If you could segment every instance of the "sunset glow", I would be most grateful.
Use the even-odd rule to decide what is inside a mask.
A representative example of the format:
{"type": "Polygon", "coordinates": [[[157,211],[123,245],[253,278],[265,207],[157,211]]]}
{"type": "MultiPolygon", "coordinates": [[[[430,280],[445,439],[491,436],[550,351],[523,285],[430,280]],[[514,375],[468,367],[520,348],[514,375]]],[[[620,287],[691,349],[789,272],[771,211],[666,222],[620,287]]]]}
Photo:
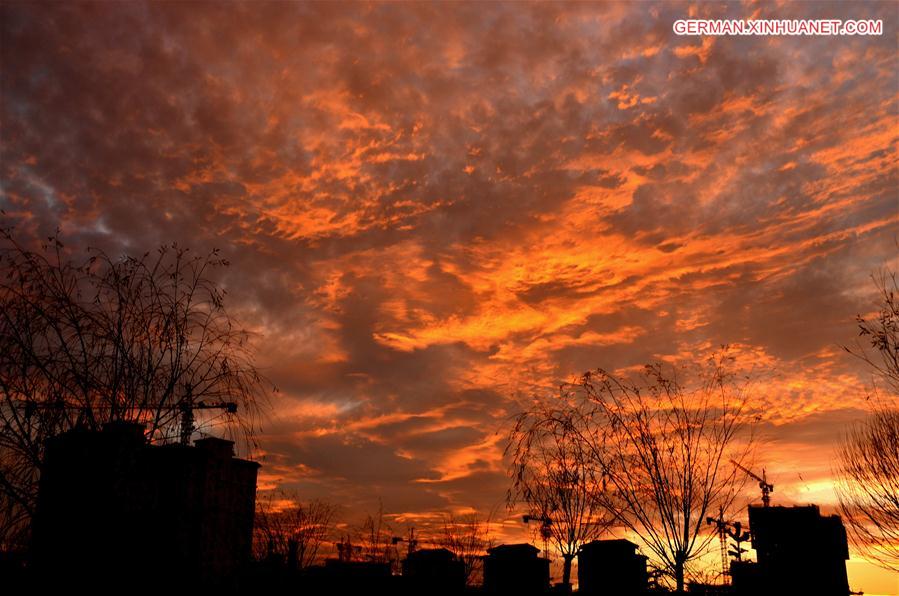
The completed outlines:
{"type": "MultiPolygon", "coordinates": [[[[621,371],[655,360],[679,361],[728,343],[751,382],[760,442],[755,462],[776,484],[776,504],[815,503],[833,513],[835,445],[848,425],[865,417],[875,384],[870,370],[843,350],[857,341],[856,315],[877,311],[873,273],[899,269],[899,127],[896,3],[765,2],[717,3],[5,3],[0,6],[0,204],[2,223],[34,243],[58,230],[67,250],[80,256],[88,246],[139,254],[171,241],[201,253],[217,247],[231,264],[220,276],[229,310],[254,333],[260,368],[277,388],[259,440],[259,489],[283,488],[338,504],[347,525],[382,507],[399,532],[430,527],[442,512],[492,514],[497,535],[529,541],[531,533],[505,505],[509,476],[502,449],[512,416],[532,395],[552,395],[559,383],[595,367],[621,371]],[[672,32],[676,19],[882,19],[881,36],[689,36],[672,32]]],[[[850,553],[850,586],[867,594],[899,595],[899,578],[850,553]]],[[[745,498],[759,498],[750,483],[745,498]]]]}

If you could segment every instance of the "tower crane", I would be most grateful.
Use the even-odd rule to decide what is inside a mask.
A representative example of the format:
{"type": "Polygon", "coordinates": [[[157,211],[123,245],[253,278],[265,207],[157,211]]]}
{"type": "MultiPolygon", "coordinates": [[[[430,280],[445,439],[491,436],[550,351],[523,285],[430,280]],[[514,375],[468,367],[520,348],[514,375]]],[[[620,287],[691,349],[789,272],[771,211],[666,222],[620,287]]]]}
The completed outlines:
{"type": "Polygon", "coordinates": [[[545,514],[541,516],[529,515],[524,515],[522,519],[523,523],[528,524],[531,522],[541,522],[540,535],[543,541],[544,550],[543,551],[544,557],[549,558],[549,554],[547,550],[548,542],[552,535],[552,520],[549,516],[545,514]]]}
{"type": "Polygon", "coordinates": [[[218,409],[225,410],[228,414],[233,414],[237,412],[237,404],[233,402],[217,402],[209,403],[202,401],[194,402],[192,392],[192,385],[186,384],[186,391],[184,399],[179,406],[181,411],[180,432],[180,443],[183,445],[189,445],[192,434],[195,429],[195,423],[194,410],[218,409]]]}
{"type": "Polygon", "coordinates": [[[391,544],[395,546],[400,542],[406,542],[407,546],[407,556],[412,554],[417,549],[418,541],[415,537],[415,528],[411,527],[409,533],[409,538],[404,538],[399,536],[395,536],[391,538],[391,544]]]}
{"type": "Polygon", "coordinates": [[[761,490],[763,506],[767,508],[770,504],[770,494],[774,489],[774,485],[767,481],[765,470],[762,470],[762,474],[761,477],[732,459],[731,463],[750,477],[758,481],[758,485],[761,490]]]}
{"type": "Polygon", "coordinates": [[[724,583],[728,583],[728,567],[727,544],[727,526],[728,522],[724,519],[723,509],[720,509],[718,519],[711,516],[706,516],[706,523],[710,525],[714,525],[720,541],[720,551],[722,574],[724,579],[724,583]]]}
{"type": "MultiPolygon", "coordinates": [[[[237,413],[238,405],[234,402],[228,402],[222,401],[218,402],[194,401],[191,384],[186,384],[184,398],[177,406],[180,411],[180,444],[189,445],[192,434],[196,429],[194,411],[216,409],[223,410],[229,414],[237,413]]],[[[39,410],[57,410],[61,411],[79,409],[78,405],[70,405],[60,401],[41,403],[30,401],[23,401],[19,404],[13,404],[13,407],[21,407],[26,420],[32,418],[39,410]]],[[[112,409],[114,406],[93,406],[80,408],[85,411],[92,409],[112,409]]]]}
{"type": "Polygon", "coordinates": [[[738,521],[732,522],[725,519],[722,507],[719,511],[719,516],[716,518],[710,516],[706,517],[706,523],[710,525],[714,525],[720,541],[720,551],[722,570],[722,574],[725,584],[729,583],[729,555],[734,557],[736,561],[741,561],[743,553],[747,552],[747,549],[742,548],[741,544],[750,539],[750,532],[742,530],[742,524],[738,521]],[[732,550],[728,550],[727,540],[729,536],[736,543],[736,547],[732,550]]]}

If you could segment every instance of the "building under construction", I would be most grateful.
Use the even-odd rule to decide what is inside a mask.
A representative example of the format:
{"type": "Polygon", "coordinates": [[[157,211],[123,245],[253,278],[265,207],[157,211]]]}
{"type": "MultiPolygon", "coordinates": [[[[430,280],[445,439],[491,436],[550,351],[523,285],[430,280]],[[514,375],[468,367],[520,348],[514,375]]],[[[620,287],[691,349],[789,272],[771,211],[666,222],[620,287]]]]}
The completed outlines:
{"type": "Polygon", "coordinates": [[[731,576],[735,594],[742,596],[754,596],[761,594],[776,596],[793,596],[797,594],[813,594],[817,596],[848,596],[849,590],[845,561],[849,558],[847,536],[840,517],[836,515],[822,516],[816,505],[787,507],[750,506],[748,512],[752,545],[757,554],[757,562],[734,562],[731,566],[731,576]]]}
{"type": "Polygon", "coordinates": [[[142,424],[119,422],[105,425],[102,431],[73,430],[47,441],[34,525],[32,561],[40,579],[57,587],[89,586],[93,592],[107,592],[117,586],[126,594],[141,587],[160,593],[179,593],[188,588],[219,588],[232,585],[241,567],[250,557],[258,464],[233,457],[233,442],[214,438],[198,439],[194,445],[147,446],[142,424]]]}

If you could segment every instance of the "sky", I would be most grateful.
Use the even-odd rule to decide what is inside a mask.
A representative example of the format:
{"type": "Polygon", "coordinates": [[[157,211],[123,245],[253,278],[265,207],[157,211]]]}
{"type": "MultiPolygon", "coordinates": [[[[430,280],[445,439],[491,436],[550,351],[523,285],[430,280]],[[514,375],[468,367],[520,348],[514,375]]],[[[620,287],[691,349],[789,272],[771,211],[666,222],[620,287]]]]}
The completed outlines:
{"type": "MultiPolygon", "coordinates": [[[[503,519],[509,481],[502,448],[511,417],[525,399],[589,369],[623,370],[654,360],[690,360],[726,343],[753,378],[752,392],[761,414],[757,463],[775,483],[775,504],[815,503],[832,512],[835,449],[842,431],[867,413],[872,374],[842,349],[857,340],[855,316],[876,311],[875,272],[899,266],[897,7],[894,3],[374,3],[4,3],[0,6],[0,207],[22,238],[42,238],[59,228],[65,246],[136,254],[173,241],[198,251],[219,248],[232,265],[220,276],[230,310],[256,335],[259,365],[278,388],[260,439],[260,489],[279,487],[340,504],[350,517],[382,507],[396,526],[425,524],[443,512],[476,511],[503,519]],[[682,18],[882,18],[882,37],[677,37],[671,24],[682,18]]],[[[865,564],[853,551],[849,582],[869,594],[899,594],[899,578],[865,564]]]]}

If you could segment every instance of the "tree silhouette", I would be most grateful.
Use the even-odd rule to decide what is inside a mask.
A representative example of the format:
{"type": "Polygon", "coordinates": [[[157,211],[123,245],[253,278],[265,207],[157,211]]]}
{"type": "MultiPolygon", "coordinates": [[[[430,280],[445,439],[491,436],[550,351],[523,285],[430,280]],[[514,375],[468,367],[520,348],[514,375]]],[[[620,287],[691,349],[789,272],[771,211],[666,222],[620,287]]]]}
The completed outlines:
{"type": "Polygon", "coordinates": [[[512,457],[512,487],[507,498],[511,506],[523,501],[529,510],[526,519],[540,524],[541,535],[561,553],[563,560],[563,586],[570,591],[572,562],[583,545],[602,536],[614,518],[609,516],[602,497],[603,483],[596,473],[602,469],[593,464],[589,447],[571,425],[558,423],[552,410],[538,403],[533,410],[520,414],[507,442],[506,453],[512,457]]]}
{"type": "Polygon", "coordinates": [[[489,524],[489,520],[484,520],[476,514],[470,514],[458,517],[451,515],[444,516],[442,534],[438,535],[435,541],[437,545],[450,551],[463,563],[466,583],[470,586],[478,583],[478,579],[482,574],[483,554],[491,546],[489,524]]]}
{"type": "Polygon", "coordinates": [[[0,233],[0,516],[0,540],[8,548],[27,541],[27,532],[34,509],[45,439],[77,426],[96,430],[109,421],[124,420],[145,423],[147,442],[177,441],[185,406],[221,401],[234,402],[239,410],[219,413],[228,432],[251,443],[258,414],[266,395],[264,382],[254,365],[247,333],[239,327],[224,306],[224,291],[209,279],[212,271],[228,264],[217,252],[197,256],[173,244],[138,257],[114,258],[99,250],[90,250],[88,256],[76,263],[56,236],[49,238],[40,250],[30,250],[17,242],[9,229],[0,233]]]}
{"type": "Polygon", "coordinates": [[[705,519],[710,512],[729,511],[744,483],[728,460],[745,461],[751,451],[751,433],[740,436],[750,421],[742,385],[728,371],[733,360],[726,350],[700,365],[676,368],[659,364],[648,364],[641,373],[624,378],[601,369],[583,375],[577,382],[564,385],[554,405],[544,409],[537,423],[538,435],[548,434],[578,445],[576,452],[587,454],[595,497],[619,525],[639,536],[681,593],[684,589],[687,565],[700,556],[715,537],[713,533],[704,533],[705,519]],[[688,385],[679,378],[687,372],[694,380],[688,385]]]}
{"type": "Polygon", "coordinates": [[[333,523],[337,510],[336,506],[321,500],[302,501],[297,494],[278,491],[258,500],[254,529],[254,549],[257,559],[283,561],[288,568],[305,569],[317,562],[322,545],[328,540],[333,530],[333,523]]]}
{"type": "Polygon", "coordinates": [[[867,319],[861,315],[857,316],[860,337],[865,339],[874,353],[869,352],[863,342],[857,343],[856,348],[843,347],[846,351],[864,361],[884,384],[888,394],[894,399],[899,395],[899,295],[899,281],[895,272],[883,272],[874,278],[879,294],[878,314],[874,317],[867,319]]]}
{"type": "Polygon", "coordinates": [[[849,431],[839,450],[840,462],[839,467],[840,481],[837,489],[841,511],[854,543],[864,552],[883,567],[899,571],[899,486],[899,413],[894,409],[878,409],[866,420],[849,431]]]}
{"type": "Polygon", "coordinates": [[[854,544],[883,567],[899,571],[899,463],[899,410],[896,405],[899,391],[899,286],[895,273],[882,273],[875,281],[879,290],[880,302],[877,315],[872,318],[857,317],[861,336],[866,339],[873,354],[860,342],[855,349],[845,348],[852,354],[866,362],[882,382],[885,392],[879,392],[873,402],[873,410],[868,419],[850,429],[840,445],[838,471],[839,479],[838,490],[841,512],[849,528],[849,534],[854,544]]]}
{"type": "Polygon", "coordinates": [[[363,561],[390,565],[392,569],[398,565],[399,559],[393,528],[385,519],[383,504],[379,501],[378,512],[374,515],[368,513],[357,532],[358,536],[357,540],[359,556],[363,561]]]}

